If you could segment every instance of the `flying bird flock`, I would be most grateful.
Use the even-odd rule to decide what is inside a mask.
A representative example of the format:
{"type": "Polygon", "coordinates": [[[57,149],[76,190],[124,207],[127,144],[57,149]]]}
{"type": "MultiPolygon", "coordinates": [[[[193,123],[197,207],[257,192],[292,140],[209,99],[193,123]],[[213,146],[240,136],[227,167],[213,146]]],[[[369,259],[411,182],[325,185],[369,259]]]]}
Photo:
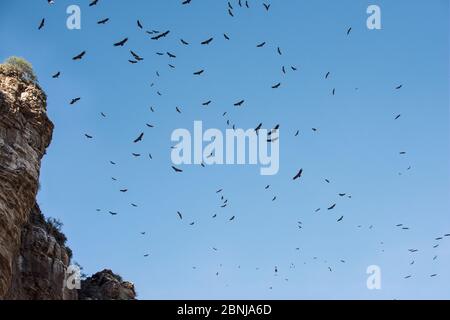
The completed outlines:
{"type": "MultiPolygon", "coordinates": [[[[177,185],[168,186],[175,190],[164,199],[151,200],[165,203],[166,212],[154,212],[150,215],[163,214],[168,223],[179,232],[200,232],[210,228],[234,238],[240,224],[245,225],[247,235],[236,235],[241,240],[261,233],[261,237],[287,239],[283,234],[292,232],[297,239],[277,249],[270,263],[231,263],[225,260],[219,262],[221,255],[228,257],[236,250],[248,248],[244,242],[240,249],[213,238],[202,238],[204,255],[213,255],[217,268],[202,266],[201,259],[194,265],[182,265],[191,272],[210,274],[217,278],[224,277],[226,287],[232,283],[231,275],[246,269],[260,275],[261,287],[271,291],[292,283],[291,279],[302,272],[302,266],[311,265],[325,276],[342,273],[356,261],[358,253],[333,244],[341,237],[351,237],[356,244],[363,233],[376,244],[375,255],[383,254],[388,249],[382,232],[376,230],[381,223],[376,216],[363,217],[363,211],[356,215],[352,206],[366,186],[350,184],[335,177],[332,169],[321,174],[310,162],[306,164],[302,159],[309,151],[304,147],[306,143],[319,144],[318,140],[330,138],[330,128],[319,117],[302,118],[302,113],[307,106],[300,101],[295,101],[298,126],[264,117],[259,118],[260,110],[270,106],[253,106],[255,98],[244,89],[235,93],[227,87],[225,76],[223,82],[214,84],[227,92],[221,96],[207,83],[212,76],[217,76],[217,69],[208,65],[209,59],[223,59],[211,56],[216,45],[226,54],[245,54],[266,59],[255,77],[267,84],[257,90],[280,101],[288,89],[302,90],[300,83],[305,84],[303,69],[307,63],[290,54],[291,43],[279,43],[274,36],[261,34],[254,38],[244,38],[234,26],[243,19],[255,16],[273,23],[272,14],[277,14],[282,1],[233,0],[224,2],[220,13],[228,20],[229,28],[221,25],[222,31],[210,32],[206,23],[201,36],[169,25],[152,26],[152,22],[138,16],[144,13],[138,12],[127,33],[111,34],[114,40],[107,44],[103,38],[97,45],[120,56],[114,63],[128,67],[130,74],[141,72],[147,77],[145,97],[152,96],[145,107],[148,119],[135,118],[134,131],[126,138],[125,146],[105,153],[103,164],[111,174],[105,177],[113,190],[110,197],[124,203],[120,210],[111,206],[107,200],[92,206],[97,215],[104,213],[103,219],[120,219],[123,229],[127,219],[138,219],[135,215],[150,200],[142,198],[138,201],[133,180],[144,180],[136,186],[149,185],[149,189],[164,188],[165,184],[176,180],[177,185]],[[275,177],[262,177],[253,182],[247,193],[247,174],[241,176],[230,171],[220,180],[218,173],[226,169],[219,166],[209,167],[202,163],[199,167],[173,165],[167,155],[178,147],[165,138],[165,147],[155,142],[157,137],[166,134],[159,129],[168,123],[188,127],[193,118],[200,119],[203,111],[227,128],[240,128],[249,125],[257,133],[264,127],[270,127],[267,144],[283,138],[282,147],[290,150],[290,156],[282,157],[279,174],[275,177]],[[198,106],[191,106],[181,101],[173,106],[163,102],[165,97],[184,96],[169,87],[179,79],[188,79],[182,85],[191,95],[199,93],[198,106]],[[138,166],[144,163],[154,175],[148,180],[142,172],[128,179],[123,176],[134,164],[138,166]],[[184,189],[197,190],[198,200],[179,196],[184,189]],[[312,243],[322,237],[325,243],[315,251],[312,243]],[[277,258],[283,252],[291,261],[283,265],[277,258]],[[226,49],[236,42],[241,47],[238,52],[226,49]],[[204,81],[205,90],[195,92],[199,81],[204,81]],[[268,231],[261,221],[274,225],[272,231],[268,231]],[[190,200],[199,204],[194,207],[188,205],[190,200]],[[313,196],[312,189],[317,193],[324,196],[313,196]],[[202,200],[209,204],[202,209],[202,200]]],[[[431,269],[427,275],[413,270],[419,257],[438,263],[440,244],[450,241],[450,233],[429,236],[429,243],[418,248],[405,242],[403,252],[410,258],[403,274],[397,276],[402,281],[411,281],[416,277],[439,278],[438,274],[431,269]]],[[[319,70],[308,69],[308,76],[314,77],[321,84],[316,90],[331,103],[342,94],[358,95],[364,88],[356,83],[342,85],[337,81],[342,78],[341,69],[329,65],[319,70]]],[[[98,120],[124,135],[129,133],[110,105],[90,106],[81,94],[75,92],[67,97],[67,108],[98,108],[98,120]]],[[[126,20],[101,10],[107,1],[95,0],[82,9],[99,18],[93,21],[83,21],[83,29],[106,31],[110,28],[123,26],[126,20]]],[[[72,55],[64,58],[78,68],[94,59],[101,59],[98,48],[91,44],[75,49],[72,55]]],[[[80,139],[101,156],[106,147],[104,133],[92,125],[80,134],[80,139]]],[[[396,158],[404,163],[402,169],[392,168],[394,178],[414,173],[409,152],[399,144],[398,149],[384,156],[396,158]]],[[[405,221],[398,221],[384,227],[392,231],[400,239],[408,239],[408,233],[419,231],[407,223],[408,216],[404,216],[405,221]]],[[[340,40],[345,45],[352,42],[362,27],[341,25],[340,40]]],[[[394,96],[403,93],[407,86],[393,76],[390,84],[385,85],[385,94],[394,96]]],[[[179,11],[188,14],[191,10],[201,10],[205,2],[197,0],[179,0],[179,11]]],[[[396,110],[383,115],[386,120],[382,125],[393,127],[408,117],[396,110]]],[[[158,241],[135,255],[150,263],[158,259],[152,252],[158,241]]],[[[71,75],[56,65],[49,76],[55,81],[64,81],[71,75]]],[[[144,228],[159,228],[156,220],[151,220],[157,225],[141,226],[135,233],[150,242],[153,234],[144,228]]],[[[44,36],[51,22],[47,17],[39,17],[37,27],[40,36],[44,36]]],[[[244,74],[246,66],[230,67],[236,78],[250,76],[244,74]]],[[[274,250],[256,247],[252,248],[264,255],[270,255],[274,250]]],[[[284,114],[283,105],[277,105],[276,115],[284,114]]],[[[330,163],[334,161],[332,147],[328,154],[330,163]]],[[[133,112],[132,100],[128,106],[120,106],[133,112]]],[[[376,166],[368,164],[366,170],[377,170],[376,166]]],[[[48,0],[48,4],[54,6],[60,2],[48,0]]],[[[292,37],[292,42],[301,41],[292,37]]]]}

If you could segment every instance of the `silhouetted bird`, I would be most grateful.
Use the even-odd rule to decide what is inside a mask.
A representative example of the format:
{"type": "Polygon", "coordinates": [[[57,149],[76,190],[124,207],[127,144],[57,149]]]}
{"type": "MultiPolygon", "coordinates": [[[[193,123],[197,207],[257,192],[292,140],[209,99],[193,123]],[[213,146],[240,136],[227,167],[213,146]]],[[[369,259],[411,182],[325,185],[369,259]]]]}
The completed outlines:
{"type": "Polygon", "coordinates": [[[293,177],[293,180],[297,180],[297,179],[301,178],[301,177],[303,173],[303,169],[300,169],[298,173],[293,177]]]}
{"type": "Polygon", "coordinates": [[[38,29],[39,30],[40,30],[44,27],[45,23],[45,18],[43,18],[40,23],[38,29]]]}
{"type": "Polygon", "coordinates": [[[70,103],[70,105],[72,105],[79,101],[80,101],[81,98],[79,97],[72,99],[70,103]]]}
{"type": "Polygon", "coordinates": [[[124,46],[128,40],[128,38],[126,38],[114,44],[114,46],[124,46]]]}
{"type": "Polygon", "coordinates": [[[175,172],[180,173],[184,171],[180,169],[179,169],[174,166],[172,166],[172,168],[175,172]]]}
{"type": "Polygon", "coordinates": [[[143,140],[144,133],[142,133],[132,142],[136,143],[139,142],[143,140]]]}
{"type": "Polygon", "coordinates": [[[75,60],[81,60],[83,58],[86,53],[86,51],[84,51],[82,52],[76,56],[71,59],[75,60]]]}
{"type": "Polygon", "coordinates": [[[151,38],[153,40],[158,40],[162,38],[167,36],[170,32],[169,30],[163,33],[158,34],[158,35],[151,38]]]}
{"type": "Polygon", "coordinates": [[[213,40],[215,38],[212,37],[208,39],[202,42],[201,41],[201,45],[206,45],[210,44],[213,40]]]}
{"type": "Polygon", "coordinates": [[[109,18],[105,18],[105,19],[100,20],[96,23],[99,24],[106,24],[109,20],[109,18]]]}
{"type": "Polygon", "coordinates": [[[245,101],[246,100],[242,100],[234,104],[234,106],[242,106],[245,101]]]}

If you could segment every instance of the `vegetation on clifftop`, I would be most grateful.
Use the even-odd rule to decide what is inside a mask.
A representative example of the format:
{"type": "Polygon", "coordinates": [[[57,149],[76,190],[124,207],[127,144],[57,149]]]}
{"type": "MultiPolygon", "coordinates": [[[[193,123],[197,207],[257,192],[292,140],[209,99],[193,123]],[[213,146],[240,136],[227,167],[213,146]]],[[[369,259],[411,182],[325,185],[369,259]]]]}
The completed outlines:
{"type": "Polygon", "coordinates": [[[31,82],[37,84],[38,80],[36,75],[33,69],[32,64],[25,59],[20,57],[12,56],[5,60],[3,64],[0,64],[0,67],[6,71],[6,72],[11,71],[15,71],[21,78],[23,80],[27,82],[31,82]]]}

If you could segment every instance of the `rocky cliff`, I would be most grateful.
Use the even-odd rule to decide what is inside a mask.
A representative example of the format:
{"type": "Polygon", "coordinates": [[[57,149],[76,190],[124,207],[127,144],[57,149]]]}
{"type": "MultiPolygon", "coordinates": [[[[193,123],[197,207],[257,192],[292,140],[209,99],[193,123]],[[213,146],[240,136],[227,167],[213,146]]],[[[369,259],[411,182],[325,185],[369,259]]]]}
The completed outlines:
{"type": "Polygon", "coordinates": [[[53,126],[46,113],[46,95],[37,84],[23,79],[21,73],[7,65],[0,65],[0,299],[47,299],[51,300],[74,299],[135,299],[134,287],[131,283],[125,282],[108,270],[103,271],[84,281],[81,290],[69,290],[65,285],[66,271],[70,264],[71,252],[65,245],[65,237],[55,225],[45,219],[36,203],[36,196],[38,189],[41,160],[52,138],[53,126]]]}
{"type": "Polygon", "coordinates": [[[121,277],[115,274],[110,270],[104,270],[81,282],[81,289],[79,292],[79,300],[134,300],[136,296],[134,285],[132,283],[123,281],[121,277]]]}
{"type": "Polygon", "coordinates": [[[22,227],[19,252],[12,263],[12,276],[9,289],[5,297],[6,299],[49,300],[59,299],[57,300],[77,299],[77,294],[76,290],[70,290],[64,285],[66,276],[66,270],[70,263],[71,250],[64,246],[65,236],[58,231],[53,225],[45,220],[38,206],[36,205],[31,209],[27,224],[22,227]]]}

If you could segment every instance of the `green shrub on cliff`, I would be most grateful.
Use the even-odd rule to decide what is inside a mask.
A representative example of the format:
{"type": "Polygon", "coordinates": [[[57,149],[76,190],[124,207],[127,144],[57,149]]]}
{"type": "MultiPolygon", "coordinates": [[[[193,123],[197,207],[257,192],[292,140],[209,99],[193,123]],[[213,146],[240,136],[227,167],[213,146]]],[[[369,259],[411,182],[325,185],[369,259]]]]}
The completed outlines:
{"type": "Polygon", "coordinates": [[[32,83],[36,83],[38,82],[37,77],[30,62],[22,58],[14,56],[10,56],[12,57],[7,58],[4,63],[3,66],[10,68],[20,73],[20,75],[24,80],[34,82],[32,83]]]}

